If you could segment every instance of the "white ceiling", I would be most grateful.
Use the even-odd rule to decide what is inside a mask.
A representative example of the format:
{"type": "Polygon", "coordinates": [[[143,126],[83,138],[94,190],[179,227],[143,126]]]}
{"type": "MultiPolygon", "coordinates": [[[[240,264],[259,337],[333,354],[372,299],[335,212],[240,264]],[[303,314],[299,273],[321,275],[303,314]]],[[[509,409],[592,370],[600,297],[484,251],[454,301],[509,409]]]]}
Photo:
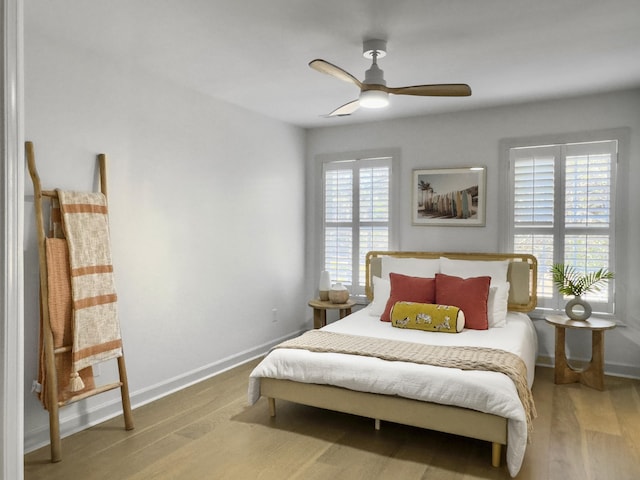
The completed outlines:
{"type": "Polygon", "coordinates": [[[106,0],[27,0],[25,4],[25,36],[35,29],[57,41],[73,43],[95,54],[113,56],[199,92],[302,127],[329,126],[579,95],[640,86],[640,0],[106,0]],[[370,62],[362,57],[362,39],[374,37],[388,39],[388,55],[379,62],[389,86],[441,83],[468,83],[473,89],[472,97],[450,98],[392,96],[392,105],[383,111],[361,109],[348,118],[322,118],[324,114],[357,97],[357,87],[312,70],[307,65],[313,58],[322,58],[363,79],[370,62]]]}

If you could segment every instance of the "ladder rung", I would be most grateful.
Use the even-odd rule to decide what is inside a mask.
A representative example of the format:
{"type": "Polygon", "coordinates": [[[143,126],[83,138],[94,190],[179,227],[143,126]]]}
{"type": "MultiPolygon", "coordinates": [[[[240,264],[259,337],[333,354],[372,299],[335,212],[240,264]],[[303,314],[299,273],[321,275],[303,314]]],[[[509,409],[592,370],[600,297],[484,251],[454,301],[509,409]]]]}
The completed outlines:
{"type": "Polygon", "coordinates": [[[72,351],[72,346],[63,346],[54,349],[54,354],[57,354],[64,353],[72,351]]]}
{"type": "Polygon", "coordinates": [[[70,404],[84,399],[113,389],[122,387],[123,383],[121,382],[114,382],[114,383],[103,385],[77,395],[73,396],[67,400],[62,402],[58,402],[59,407],[65,406],[70,404]]]}

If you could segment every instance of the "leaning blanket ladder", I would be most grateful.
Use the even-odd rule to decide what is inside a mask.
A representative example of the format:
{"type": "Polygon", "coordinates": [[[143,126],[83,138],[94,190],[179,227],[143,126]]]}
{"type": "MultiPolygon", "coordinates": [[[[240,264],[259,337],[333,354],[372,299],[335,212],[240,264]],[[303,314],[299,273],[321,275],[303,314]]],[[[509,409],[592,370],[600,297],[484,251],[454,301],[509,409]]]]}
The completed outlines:
{"type": "MultiPolygon", "coordinates": [[[[126,431],[134,428],[124,356],[124,351],[117,359],[119,381],[99,386],[89,386],[79,392],[61,400],[58,388],[58,374],[56,366],[56,362],[62,354],[70,355],[72,345],[55,346],[51,322],[49,298],[49,278],[46,241],[48,237],[45,227],[43,212],[43,202],[49,203],[58,200],[58,192],[54,190],[42,190],[39,176],[36,168],[33,142],[26,142],[26,156],[29,172],[34,186],[34,200],[38,241],[40,281],[41,340],[44,359],[44,372],[47,380],[46,401],[48,405],[51,449],[51,462],[57,462],[61,461],[61,447],[59,421],[59,408],[120,387],[125,427],[126,431]]],[[[101,192],[106,198],[107,192],[106,158],[104,154],[98,154],[101,192]]]]}

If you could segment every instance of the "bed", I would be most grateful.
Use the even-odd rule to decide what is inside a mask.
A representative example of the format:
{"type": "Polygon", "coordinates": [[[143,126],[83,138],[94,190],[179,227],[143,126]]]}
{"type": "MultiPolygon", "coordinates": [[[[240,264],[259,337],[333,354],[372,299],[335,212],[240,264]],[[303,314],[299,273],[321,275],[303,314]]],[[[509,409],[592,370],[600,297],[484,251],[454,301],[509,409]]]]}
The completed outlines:
{"type": "MultiPolygon", "coordinates": [[[[262,396],[267,397],[271,416],[276,416],[275,399],[279,399],[375,419],[376,430],[383,420],[470,437],[490,442],[492,446],[491,464],[499,467],[502,454],[502,446],[506,446],[507,467],[511,476],[516,476],[521,466],[531,426],[531,412],[521,400],[522,394],[510,377],[497,371],[480,371],[385,359],[359,354],[298,348],[274,348],[249,375],[248,403],[253,404],[262,396]]],[[[529,395],[533,383],[537,344],[535,329],[526,313],[534,309],[536,304],[537,261],[532,255],[428,252],[368,252],[366,259],[366,293],[370,302],[368,306],[321,329],[318,335],[365,339],[373,343],[379,341],[405,342],[430,348],[463,349],[468,347],[494,349],[516,355],[526,367],[524,378],[529,395]],[[487,297],[487,312],[492,313],[487,329],[465,328],[458,333],[445,333],[394,327],[391,322],[380,321],[382,309],[398,297],[388,289],[389,280],[403,276],[423,279],[436,274],[438,279],[450,278],[475,280],[489,276],[491,297],[487,297]],[[501,289],[505,293],[498,299],[501,289]]]]}

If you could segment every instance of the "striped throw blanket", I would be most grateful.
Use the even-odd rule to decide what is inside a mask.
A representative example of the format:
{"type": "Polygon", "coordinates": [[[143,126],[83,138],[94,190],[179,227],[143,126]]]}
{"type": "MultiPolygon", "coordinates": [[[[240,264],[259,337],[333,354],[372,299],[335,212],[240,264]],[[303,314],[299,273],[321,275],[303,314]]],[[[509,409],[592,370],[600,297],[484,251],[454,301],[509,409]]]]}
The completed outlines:
{"type": "Polygon", "coordinates": [[[72,192],[57,190],[60,205],[63,230],[68,244],[72,298],[72,328],[73,336],[71,380],[71,391],[83,390],[84,386],[78,372],[87,367],[104,361],[122,356],[122,342],[116,304],[117,298],[113,273],[110,244],[106,197],[100,193],[72,192]]]}
{"type": "MultiPolygon", "coordinates": [[[[69,269],[69,257],[66,239],[58,238],[46,238],[45,248],[46,252],[48,296],[49,324],[52,333],[54,349],[62,349],[61,353],[55,354],[55,369],[57,373],[57,381],[58,403],[65,403],[72,395],[69,387],[72,365],[72,351],[65,348],[72,345],[72,316],[71,283],[69,269]]],[[[49,396],[50,383],[45,366],[43,326],[41,317],[40,331],[38,383],[42,386],[38,396],[45,409],[49,410],[51,406],[49,396]]],[[[92,367],[88,367],[78,372],[87,391],[95,388],[95,384],[92,367]]]]}
{"type": "Polygon", "coordinates": [[[531,432],[533,419],[536,415],[533,397],[527,383],[526,366],[523,360],[515,354],[503,350],[481,347],[459,346],[455,347],[423,344],[410,342],[344,334],[317,330],[311,330],[298,337],[281,343],[273,348],[288,348],[309,350],[315,352],[338,353],[374,357],[389,361],[399,361],[466,370],[482,370],[499,372],[508,376],[514,383],[525,412],[529,433],[531,432]]]}

